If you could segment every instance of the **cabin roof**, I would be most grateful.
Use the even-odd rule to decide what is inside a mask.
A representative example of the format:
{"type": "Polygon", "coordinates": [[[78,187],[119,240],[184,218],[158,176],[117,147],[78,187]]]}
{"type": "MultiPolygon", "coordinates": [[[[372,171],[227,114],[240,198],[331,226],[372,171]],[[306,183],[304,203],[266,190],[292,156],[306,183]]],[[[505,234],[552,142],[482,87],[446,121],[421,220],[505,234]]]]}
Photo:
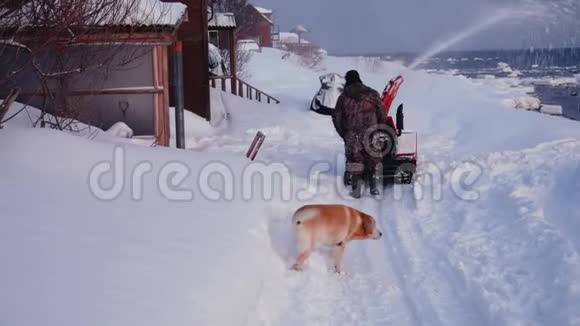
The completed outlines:
{"type": "Polygon", "coordinates": [[[262,17],[265,20],[272,25],[274,24],[271,18],[271,16],[273,13],[273,11],[272,10],[250,4],[247,6],[250,6],[254,8],[262,17]]]}
{"type": "Polygon", "coordinates": [[[218,12],[214,13],[212,18],[208,23],[209,28],[217,28],[232,29],[237,27],[235,17],[233,13],[225,12],[218,12]]]}
{"type": "MultiPolygon", "coordinates": [[[[76,26],[81,28],[102,27],[133,27],[146,28],[150,27],[167,29],[167,27],[174,29],[182,22],[187,10],[187,6],[181,3],[165,3],[159,0],[140,0],[135,2],[132,0],[126,0],[126,6],[122,10],[128,9],[129,14],[125,17],[116,17],[110,13],[104,13],[99,17],[91,17],[85,26],[76,26]],[[126,7],[131,5],[131,9],[126,7]]],[[[13,17],[9,15],[0,21],[0,29],[20,28],[24,27],[33,28],[40,28],[43,26],[34,26],[30,23],[21,19],[17,20],[13,17]]],[[[27,5],[25,4],[22,10],[27,10],[27,5]]],[[[120,6],[125,5],[121,2],[120,6]]]]}
{"type": "Polygon", "coordinates": [[[254,4],[254,7],[257,11],[261,13],[261,14],[268,15],[272,14],[274,12],[270,9],[264,8],[259,6],[255,6],[254,4]]]}
{"type": "MultiPolygon", "coordinates": [[[[299,40],[299,38],[298,34],[291,32],[280,32],[279,35],[279,41],[280,43],[289,44],[297,44],[299,40]]],[[[310,42],[302,37],[301,42],[303,44],[310,44],[310,42]]]]}

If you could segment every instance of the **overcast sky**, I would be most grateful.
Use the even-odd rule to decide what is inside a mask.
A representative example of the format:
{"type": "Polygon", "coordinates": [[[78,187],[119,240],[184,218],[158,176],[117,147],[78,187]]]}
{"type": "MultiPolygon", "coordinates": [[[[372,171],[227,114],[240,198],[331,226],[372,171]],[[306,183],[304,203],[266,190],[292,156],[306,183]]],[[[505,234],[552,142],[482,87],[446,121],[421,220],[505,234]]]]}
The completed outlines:
{"type": "Polygon", "coordinates": [[[255,0],[251,2],[274,10],[275,22],[282,31],[287,31],[297,24],[301,24],[310,29],[312,33],[304,37],[312,39],[332,53],[370,53],[408,51],[422,51],[436,43],[443,41],[497,14],[508,6],[518,11],[533,12],[543,16],[511,17],[460,43],[453,49],[474,49],[511,48],[580,46],[580,13],[578,9],[580,0],[255,0]],[[535,9],[539,3],[543,7],[539,10],[535,9]]]}

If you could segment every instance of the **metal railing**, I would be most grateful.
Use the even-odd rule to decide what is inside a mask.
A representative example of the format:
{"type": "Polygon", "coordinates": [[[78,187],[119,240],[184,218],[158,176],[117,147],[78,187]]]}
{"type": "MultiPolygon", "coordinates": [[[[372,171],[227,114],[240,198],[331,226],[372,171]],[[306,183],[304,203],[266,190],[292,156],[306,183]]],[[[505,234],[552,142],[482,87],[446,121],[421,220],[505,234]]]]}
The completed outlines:
{"type": "Polygon", "coordinates": [[[229,91],[233,94],[241,97],[246,98],[260,102],[263,100],[268,103],[274,103],[279,105],[280,101],[272,96],[241,80],[230,76],[210,76],[209,80],[211,88],[216,88],[220,87],[222,91],[226,92],[229,91]]]}

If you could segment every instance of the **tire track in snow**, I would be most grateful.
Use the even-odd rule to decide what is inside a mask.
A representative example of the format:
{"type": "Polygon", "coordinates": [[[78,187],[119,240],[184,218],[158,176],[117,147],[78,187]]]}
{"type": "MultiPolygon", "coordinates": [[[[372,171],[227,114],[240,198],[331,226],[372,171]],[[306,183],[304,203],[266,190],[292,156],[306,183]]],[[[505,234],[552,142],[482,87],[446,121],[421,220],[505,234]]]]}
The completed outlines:
{"type": "Polygon", "coordinates": [[[412,212],[416,209],[413,188],[409,188],[405,193],[402,201],[394,201],[379,208],[381,225],[387,232],[385,243],[395,264],[399,280],[406,293],[406,299],[415,319],[415,324],[422,325],[484,325],[487,318],[478,307],[480,305],[472,299],[464,283],[462,274],[454,268],[444,254],[438,252],[426,242],[420,223],[412,212]]]}
{"type": "Polygon", "coordinates": [[[381,212],[382,205],[373,200],[370,205],[365,205],[365,209],[370,212],[377,212],[373,215],[376,217],[378,225],[383,233],[380,246],[372,249],[365,247],[364,253],[367,258],[368,266],[371,266],[375,272],[383,274],[385,278],[391,279],[393,284],[399,289],[400,296],[399,300],[402,307],[405,311],[405,315],[404,320],[399,321],[396,325],[416,325],[421,324],[417,308],[413,300],[409,295],[409,289],[404,278],[404,274],[402,261],[395,252],[398,245],[390,241],[393,237],[391,233],[391,228],[384,223],[384,218],[381,212]]]}
{"type": "MultiPolygon", "coordinates": [[[[425,310],[428,306],[420,306],[417,295],[407,281],[407,271],[409,271],[409,263],[407,258],[408,254],[404,247],[401,245],[402,241],[399,235],[396,231],[397,227],[396,221],[391,221],[388,215],[396,215],[396,211],[389,207],[379,204],[377,210],[379,223],[383,231],[384,235],[383,246],[388,254],[386,263],[392,265],[392,269],[397,282],[402,291],[403,299],[410,314],[411,319],[413,325],[426,325],[424,320],[425,310]],[[383,211],[392,213],[383,213],[383,211]]],[[[429,323],[435,323],[435,319],[429,318],[429,323]]],[[[383,199],[387,197],[387,191],[383,195],[383,199]]]]}

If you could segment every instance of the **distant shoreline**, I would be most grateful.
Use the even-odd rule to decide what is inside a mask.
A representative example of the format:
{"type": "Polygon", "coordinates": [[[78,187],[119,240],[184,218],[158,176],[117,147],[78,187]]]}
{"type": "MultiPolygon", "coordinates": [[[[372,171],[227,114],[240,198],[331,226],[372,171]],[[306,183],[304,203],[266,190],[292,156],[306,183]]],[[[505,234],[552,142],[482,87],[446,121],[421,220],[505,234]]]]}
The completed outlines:
{"type": "MultiPolygon", "coordinates": [[[[523,49],[525,48],[505,49],[485,49],[455,50],[451,50],[442,52],[435,57],[439,57],[447,55],[452,55],[474,53],[520,53],[524,54],[526,53],[559,52],[571,51],[570,52],[580,51],[580,47],[560,47],[558,48],[531,48],[523,49]]],[[[386,51],[384,52],[349,52],[341,53],[329,52],[329,55],[339,57],[380,57],[391,56],[395,57],[400,56],[418,56],[424,52],[416,51],[386,51]]]]}

